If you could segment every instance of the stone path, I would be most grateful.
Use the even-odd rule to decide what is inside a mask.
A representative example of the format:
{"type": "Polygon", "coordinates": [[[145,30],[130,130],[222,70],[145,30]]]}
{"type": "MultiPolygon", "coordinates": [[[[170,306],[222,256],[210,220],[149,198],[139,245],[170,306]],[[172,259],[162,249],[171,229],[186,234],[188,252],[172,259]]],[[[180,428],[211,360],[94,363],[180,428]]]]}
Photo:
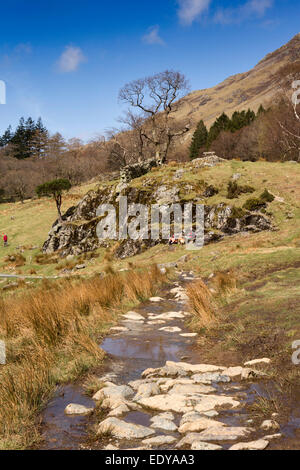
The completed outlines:
{"type": "MultiPolygon", "coordinates": [[[[271,439],[279,438],[278,425],[274,419],[258,429],[254,429],[244,406],[253,401],[259,386],[259,381],[264,375],[263,368],[269,361],[266,357],[239,367],[226,367],[219,364],[202,364],[195,343],[196,334],[188,331],[185,323],[189,317],[186,292],[183,286],[178,283],[162,297],[155,297],[135,311],[127,312],[120,321],[120,325],[112,328],[110,337],[106,338],[101,346],[108,354],[110,358],[106,367],[107,371],[101,378],[103,386],[93,397],[94,406],[98,405],[105,412],[105,416],[97,425],[98,442],[96,448],[109,449],[151,449],[236,450],[263,449],[267,447],[271,439]]],[[[91,411],[91,405],[81,406],[77,403],[69,403],[65,411],[68,415],[88,415],[91,411]]],[[[181,279],[192,279],[192,272],[181,279]]]]}

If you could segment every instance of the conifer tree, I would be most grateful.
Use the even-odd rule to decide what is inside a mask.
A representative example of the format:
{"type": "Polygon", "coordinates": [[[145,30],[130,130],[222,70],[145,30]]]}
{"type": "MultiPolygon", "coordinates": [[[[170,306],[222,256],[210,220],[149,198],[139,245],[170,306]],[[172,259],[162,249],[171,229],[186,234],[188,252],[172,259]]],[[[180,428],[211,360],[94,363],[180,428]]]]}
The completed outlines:
{"type": "Polygon", "coordinates": [[[190,159],[192,160],[198,157],[199,156],[199,152],[201,148],[206,147],[207,143],[208,133],[208,131],[202,119],[198,124],[196,129],[193,135],[192,142],[190,148],[190,159]]]}

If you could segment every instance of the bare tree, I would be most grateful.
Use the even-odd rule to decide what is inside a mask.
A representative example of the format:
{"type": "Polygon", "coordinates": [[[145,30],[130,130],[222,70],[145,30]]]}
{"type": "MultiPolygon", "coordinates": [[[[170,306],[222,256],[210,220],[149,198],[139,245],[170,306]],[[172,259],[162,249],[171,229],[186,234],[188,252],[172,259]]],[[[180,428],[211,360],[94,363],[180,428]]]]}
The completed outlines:
{"type": "Polygon", "coordinates": [[[156,159],[161,163],[165,162],[171,144],[174,139],[185,134],[189,129],[189,125],[183,129],[174,131],[173,126],[172,114],[179,106],[177,100],[187,92],[188,88],[188,83],[184,75],[179,72],[171,71],[167,71],[148,77],[134,81],[126,85],[120,90],[119,99],[123,102],[140,111],[139,117],[141,120],[141,137],[149,141],[154,147],[156,159]]]}

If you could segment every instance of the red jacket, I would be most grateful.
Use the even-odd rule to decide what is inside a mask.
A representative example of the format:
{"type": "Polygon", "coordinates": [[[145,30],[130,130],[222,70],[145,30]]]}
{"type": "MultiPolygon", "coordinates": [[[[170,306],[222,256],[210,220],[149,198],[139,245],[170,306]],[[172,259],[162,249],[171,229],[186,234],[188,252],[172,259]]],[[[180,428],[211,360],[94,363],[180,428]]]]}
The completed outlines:
{"type": "Polygon", "coordinates": [[[8,237],[6,236],[8,235],[4,235],[3,239],[5,243],[6,242],[7,242],[8,237]]]}

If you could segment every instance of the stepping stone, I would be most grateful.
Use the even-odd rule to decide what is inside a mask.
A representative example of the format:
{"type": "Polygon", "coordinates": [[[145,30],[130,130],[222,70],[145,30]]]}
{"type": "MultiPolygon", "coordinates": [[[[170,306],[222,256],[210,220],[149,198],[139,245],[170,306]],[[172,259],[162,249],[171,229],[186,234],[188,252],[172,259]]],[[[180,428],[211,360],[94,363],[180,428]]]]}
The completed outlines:
{"type": "Polygon", "coordinates": [[[144,321],[144,317],[140,314],[136,312],[131,311],[127,313],[128,314],[123,315],[123,317],[128,319],[129,320],[140,320],[144,321]]]}
{"type": "Polygon", "coordinates": [[[214,451],[221,450],[224,449],[220,446],[214,444],[210,444],[205,442],[198,441],[194,441],[191,446],[191,450],[208,451],[214,451]]]}
{"type": "Polygon", "coordinates": [[[162,314],[154,316],[153,319],[154,320],[166,320],[179,319],[183,319],[184,317],[184,315],[182,313],[178,312],[167,312],[162,314]]]}
{"type": "Polygon", "coordinates": [[[160,297],[153,297],[148,300],[151,302],[159,302],[164,301],[164,299],[160,297]]]}
{"type": "Polygon", "coordinates": [[[193,385],[194,383],[191,379],[187,378],[184,378],[180,379],[159,379],[164,381],[162,382],[158,381],[158,384],[163,392],[168,392],[173,386],[178,384],[183,385],[193,385]]]}
{"type": "Polygon", "coordinates": [[[159,418],[173,421],[175,418],[174,414],[170,412],[167,412],[154,416],[149,420],[152,422],[153,422],[159,418]]]}
{"type": "Polygon", "coordinates": [[[206,394],[216,392],[216,388],[207,385],[199,384],[175,384],[172,389],[167,393],[172,394],[206,394]]]}
{"type": "Polygon", "coordinates": [[[198,336],[198,334],[196,333],[184,333],[180,334],[180,336],[188,338],[192,338],[198,336]]]}
{"type": "Polygon", "coordinates": [[[176,438],[172,436],[157,436],[155,437],[146,439],[142,441],[142,444],[146,445],[150,447],[155,446],[167,445],[169,444],[170,445],[176,442],[176,438]]]}
{"type": "Polygon", "coordinates": [[[219,373],[206,373],[204,374],[197,374],[192,376],[193,381],[196,383],[211,384],[212,382],[219,383],[229,383],[231,379],[227,376],[223,375],[219,373]]]}
{"type": "Polygon", "coordinates": [[[164,328],[160,328],[159,331],[163,331],[171,333],[176,333],[182,331],[179,327],[162,327],[164,328]]]}
{"type": "Polygon", "coordinates": [[[209,428],[199,433],[199,439],[205,442],[210,441],[223,441],[238,440],[236,439],[247,437],[253,430],[249,428],[243,427],[228,427],[216,426],[218,427],[209,428]]]}
{"type": "Polygon", "coordinates": [[[153,397],[145,398],[138,401],[139,404],[150,409],[162,411],[169,411],[179,413],[187,413],[195,410],[201,413],[206,411],[210,411],[219,406],[227,406],[230,408],[235,408],[240,406],[240,402],[231,397],[215,395],[189,394],[186,395],[182,394],[168,394],[164,395],[157,395],[153,397]]]}
{"type": "Polygon", "coordinates": [[[216,366],[207,364],[195,364],[195,365],[182,362],[178,362],[168,361],[167,360],[166,365],[171,367],[175,367],[179,369],[182,369],[189,373],[194,373],[194,374],[198,373],[215,372],[219,372],[224,370],[225,368],[220,366],[216,366]]]}
{"type": "Polygon", "coordinates": [[[156,320],[151,321],[148,321],[147,324],[150,325],[159,325],[166,324],[166,321],[160,320],[156,320]]]}
{"type": "Polygon", "coordinates": [[[263,440],[269,440],[282,438],[284,436],[280,433],[276,433],[278,434],[268,435],[263,438],[263,440]]]}
{"type": "Polygon", "coordinates": [[[93,408],[89,408],[82,405],[76,404],[69,404],[65,409],[65,414],[68,415],[86,415],[90,414],[93,410],[93,408]]]}
{"type": "Polygon", "coordinates": [[[261,358],[263,359],[258,359],[246,362],[244,365],[246,366],[250,366],[260,364],[269,364],[271,363],[271,359],[267,358],[261,358]]]}
{"type": "Polygon", "coordinates": [[[156,418],[158,419],[153,420],[151,426],[151,428],[158,429],[165,431],[175,432],[177,430],[177,426],[175,424],[172,420],[165,419],[158,417],[156,418]]]}
{"type": "Polygon", "coordinates": [[[190,432],[196,432],[203,431],[212,427],[224,427],[225,425],[224,423],[204,417],[202,417],[195,420],[196,421],[191,421],[187,422],[179,427],[178,431],[183,434],[190,432]]]}
{"type": "Polygon", "coordinates": [[[137,401],[142,398],[146,398],[150,397],[154,395],[159,395],[160,393],[160,389],[156,383],[144,383],[139,386],[137,393],[133,400],[136,401],[137,401]]]}
{"type": "Polygon", "coordinates": [[[124,403],[111,411],[108,415],[108,417],[120,417],[129,412],[130,410],[126,404],[124,403]]]}
{"type": "Polygon", "coordinates": [[[128,439],[126,440],[135,439],[143,439],[152,435],[155,434],[155,431],[149,428],[143,426],[125,422],[120,420],[116,418],[111,417],[104,420],[99,426],[97,431],[97,435],[101,435],[109,433],[113,436],[118,439],[128,439]]]}
{"type": "Polygon", "coordinates": [[[224,370],[223,369],[223,374],[232,378],[240,379],[243,371],[243,367],[238,366],[236,367],[230,367],[224,370]]]}
{"type": "Polygon", "coordinates": [[[115,386],[105,387],[100,390],[93,396],[93,400],[98,401],[100,401],[105,398],[115,398],[124,399],[132,397],[134,395],[134,391],[129,387],[125,385],[117,386],[118,385],[115,386]]]}
{"type": "Polygon", "coordinates": [[[238,451],[245,450],[263,450],[269,445],[269,441],[261,439],[256,441],[250,442],[245,442],[236,444],[230,447],[229,450],[234,450],[238,451]]]}

